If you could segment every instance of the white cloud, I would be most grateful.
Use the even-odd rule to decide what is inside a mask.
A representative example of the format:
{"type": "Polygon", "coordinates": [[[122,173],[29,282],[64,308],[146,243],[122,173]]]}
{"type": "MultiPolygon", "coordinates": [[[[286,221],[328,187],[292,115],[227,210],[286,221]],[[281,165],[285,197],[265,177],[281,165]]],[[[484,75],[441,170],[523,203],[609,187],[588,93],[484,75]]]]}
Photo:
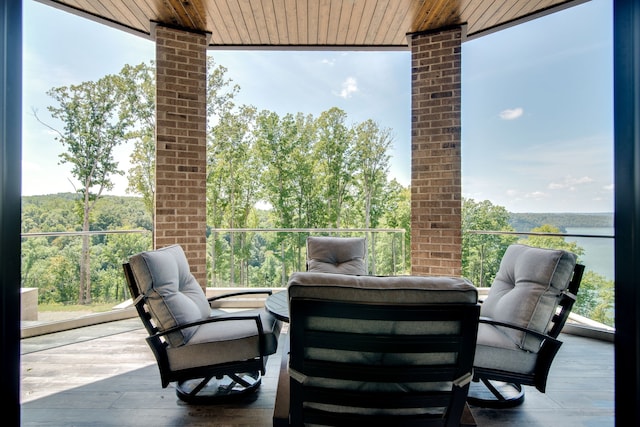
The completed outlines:
{"type": "Polygon", "coordinates": [[[514,200],[531,199],[538,200],[543,199],[548,197],[548,194],[540,191],[533,191],[527,192],[521,191],[514,189],[507,189],[505,192],[506,196],[514,200]]]}
{"type": "Polygon", "coordinates": [[[562,182],[553,182],[549,184],[548,188],[554,190],[564,189],[575,190],[575,186],[578,185],[586,184],[590,183],[594,181],[593,179],[587,176],[579,177],[581,178],[577,178],[570,176],[566,176],[562,182]]]}
{"type": "Polygon", "coordinates": [[[504,120],[514,120],[522,116],[524,112],[523,108],[518,107],[518,108],[502,110],[499,114],[500,118],[504,120]]]}
{"type": "Polygon", "coordinates": [[[342,84],[342,89],[339,93],[338,96],[339,96],[345,99],[350,98],[352,94],[358,91],[357,80],[353,77],[348,77],[342,84]]]}
{"type": "Polygon", "coordinates": [[[331,66],[334,66],[336,61],[334,60],[336,59],[328,59],[326,58],[321,60],[321,63],[324,64],[331,66]]]}
{"type": "Polygon", "coordinates": [[[535,191],[525,195],[525,198],[537,200],[541,200],[549,197],[548,194],[545,193],[540,191],[535,191]]]}

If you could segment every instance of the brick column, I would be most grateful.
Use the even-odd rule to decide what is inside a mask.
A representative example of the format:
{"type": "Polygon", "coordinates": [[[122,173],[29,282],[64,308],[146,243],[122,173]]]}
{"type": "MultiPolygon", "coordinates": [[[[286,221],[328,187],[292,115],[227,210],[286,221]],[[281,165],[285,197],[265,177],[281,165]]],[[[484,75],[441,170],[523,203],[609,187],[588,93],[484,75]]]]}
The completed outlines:
{"type": "Polygon", "coordinates": [[[455,27],[432,32],[411,34],[410,39],[412,59],[412,132],[411,199],[411,274],[422,275],[461,275],[461,62],[461,45],[464,27],[455,27]]]}
{"type": "Polygon", "coordinates": [[[206,58],[207,38],[206,34],[174,29],[157,25],[155,29],[156,51],[156,188],[154,236],[154,247],[158,248],[179,243],[184,249],[194,275],[202,287],[206,287],[206,93],[206,58]]]}

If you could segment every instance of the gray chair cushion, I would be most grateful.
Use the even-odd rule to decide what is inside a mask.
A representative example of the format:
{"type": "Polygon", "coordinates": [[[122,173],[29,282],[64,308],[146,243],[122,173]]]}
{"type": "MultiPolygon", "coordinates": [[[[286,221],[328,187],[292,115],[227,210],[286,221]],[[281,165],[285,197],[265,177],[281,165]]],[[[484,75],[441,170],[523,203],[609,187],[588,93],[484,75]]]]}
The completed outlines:
{"type": "Polygon", "coordinates": [[[477,303],[477,289],[466,278],[450,277],[394,276],[358,276],[354,277],[350,275],[309,272],[296,272],[290,276],[288,288],[289,298],[295,297],[323,299],[335,301],[383,303],[396,304],[453,303],[477,303]],[[357,289],[365,289],[366,292],[353,292],[357,289]]]}
{"type": "Polygon", "coordinates": [[[536,366],[537,356],[537,352],[525,351],[508,336],[503,332],[503,328],[499,329],[491,325],[480,323],[478,327],[478,334],[476,346],[476,351],[474,359],[474,367],[478,367],[496,369],[515,373],[532,374],[536,366]]]}
{"type": "MultiPolygon", "coordinates": [[[[140,253],[130,258],[130,264],[141,294],[146,298],[153,317],[158,323],[158,328],[162,331],[181,325],[207,318],[211,311],[210,307],[203,290],[190,271],[189,265],[183,250],[178,244],[156,250],[140,253]]],[[[197,328],[189,328],[170,334],[166,336],[173,347],[186,343],[196,331],[197,328]]]]}
{"type": "Polygon", "coordinates": [[[367,274],[366,264],[365,260],[366,254],[366,238],[348,237],[311,236],[307,238],[307,271],[314,272],[337,273],[357,275],[363,275],[367,274]]]}
{"type": "MultiPolygon", "coordinates": [[[[576,262],[575,254],[562,250],[542,249],[517,244],[509,246],[502,259],[499,270],[481,309],[481,316],[531,329],[542,333],[546,333],[557,306],[561,293],[568,287],[576,262]]],[[[501,332],[517,346],[531,352],[537,352],[541,341],[529,334],[510,329],[500,328],[501,332]]],[[[478,336],[478,345],[497,345],[486,338],[493,335],[485,334],[484,330],[494,327],[481,324],[478,336]]]]}
{"type": "Polygon", "coordinates": [[[219,317],[240,315],[245,316],[260,315],[263,328],[264,350],[261,354],[256,322],[252,320],[234,320],[209,323],[199,326],[186,344],[178,347],[167,347],[168,362],[172,370],[176,370],[215,364],[219,364],[241,360],[247,360],[264,355],[274,354],[277,350],[278,339],[282,323],[263,309],[254,310],[244,310],[239,313],[229,313],[219,317]]]}

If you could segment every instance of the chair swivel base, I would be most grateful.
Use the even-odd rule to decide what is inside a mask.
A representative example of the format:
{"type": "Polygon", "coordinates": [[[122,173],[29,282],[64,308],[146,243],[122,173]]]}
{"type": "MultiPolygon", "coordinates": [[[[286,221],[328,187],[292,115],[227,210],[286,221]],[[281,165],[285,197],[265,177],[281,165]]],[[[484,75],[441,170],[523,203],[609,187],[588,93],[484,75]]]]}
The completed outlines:
{"type": "Polygon", "coordinates": [[[486,379],[481,379],[478,381],[473,381],[468,392],[467,401],[471,405],[480,407],[501,409],[506,408],[510,408],[518,406],[524,402],[525,395],[524,390],[521,384],[497,381],[493,381],[486,379]]]}
{"type": "Polygon", "coordinates": [[[207,404],[246,395],[257,390],[261,383],[261,376],[259,371],[253,372],[231,374],[225,375],[219,378],[210,376],[205,378],[187,380],[176,382],[176,394],[180,400],[190,404],[207,404]]]}

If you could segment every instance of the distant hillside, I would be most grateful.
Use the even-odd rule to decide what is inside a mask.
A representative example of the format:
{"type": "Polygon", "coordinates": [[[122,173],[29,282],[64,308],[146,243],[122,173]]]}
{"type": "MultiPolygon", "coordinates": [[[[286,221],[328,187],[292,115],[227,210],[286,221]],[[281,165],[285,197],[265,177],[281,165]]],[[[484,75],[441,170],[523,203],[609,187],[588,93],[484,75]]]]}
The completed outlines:
{"type": "MultiPolygon", "coordinates": [[[[22,233],[43,232],[76,231],[81,230],[81,221],[76,202],[78,195],[74,193],[59,193],[57,194],[26,196],[22,196],[22,233]]],[[[97,231],[102,230],[135,229],[143,228],[151,231],[153,226],[150,213],[146,210],[141,197],[117,196],[106,195],[102,197],[94,207],[91,217],[91,230],[97,231]]]]}
{"type": "Polygon", "coordinates": [[[517,232],[527,232],[534,228],[539,227],[544,224],[549,224],[558,227],[562,232],[566,232],[566,227],[613,227],[613,213],[510,213],[510,224],[517,232]]]}

